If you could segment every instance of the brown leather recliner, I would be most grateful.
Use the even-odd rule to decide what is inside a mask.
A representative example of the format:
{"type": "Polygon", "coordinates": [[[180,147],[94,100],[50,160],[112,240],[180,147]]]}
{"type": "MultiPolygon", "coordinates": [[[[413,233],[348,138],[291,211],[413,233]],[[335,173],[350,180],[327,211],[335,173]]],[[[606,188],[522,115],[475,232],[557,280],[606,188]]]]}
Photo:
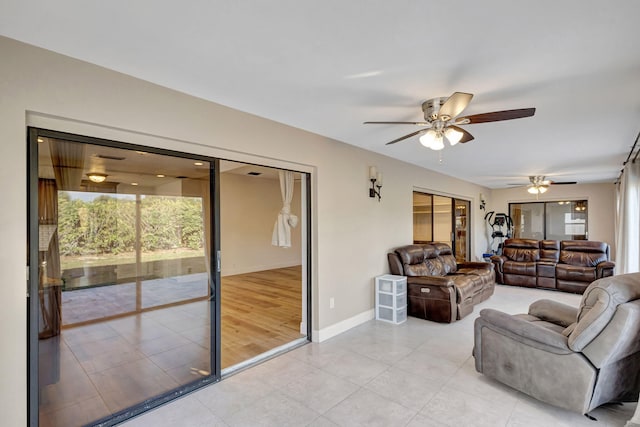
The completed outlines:
{"type": "Polygon", "coordinates": [[[492,264],[480,262],[457,263],[450,247],[442,243],[403,246],[388,254],[388,258],[391,274],[407,276],[408,302],[407,313],[411,316],[434,321],[448,323],[460,319],[473,311],[474,305],[489,298],[495,289],[495,275],[492,264]]]}
{"type": "Polygon", "coordinates": [[[594,281],[603,277],[612,276],[615,264],[609,261],[609,245],[603,242],[574,240],[576,241],[560,241],[560,249],[559,262],[556,266],[556,285],[557,289],[570,292],[581,293],[594,281]]]}
{"type": "Polygon", "coordinates": [[[531,239],[508,239],[504,242],[502,255],[491,256],[491,259],[496,268],[496,278],[499,283],[506,284],[533,287],[537,287],[537,263],[540,259],[539,241],[531,239]]]}

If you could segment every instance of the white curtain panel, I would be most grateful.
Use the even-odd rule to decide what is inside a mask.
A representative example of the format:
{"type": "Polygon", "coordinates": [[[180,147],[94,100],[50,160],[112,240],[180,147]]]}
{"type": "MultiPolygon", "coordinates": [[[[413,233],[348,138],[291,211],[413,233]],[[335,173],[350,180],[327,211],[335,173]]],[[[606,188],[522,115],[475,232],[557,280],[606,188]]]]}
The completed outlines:
{"type": "Polygon", "coordinates": [[[616,236],[616,273],[620,274],[640,271],[640,161],[627,163],[623,170],[622,178],[618,186],[617,197],[616,236]]]}
{"type": "Polygon", "coordinates": [[[290,171],[279,171],[279,177],[281,193],[283,205],[275,222],[272,238],[272,245],[284,248],[291,248],[291,228],[297,226],[298,222],[298,216],[291,214],[291,202],[293,197],[294,185],[294,174],[290,171]]]}

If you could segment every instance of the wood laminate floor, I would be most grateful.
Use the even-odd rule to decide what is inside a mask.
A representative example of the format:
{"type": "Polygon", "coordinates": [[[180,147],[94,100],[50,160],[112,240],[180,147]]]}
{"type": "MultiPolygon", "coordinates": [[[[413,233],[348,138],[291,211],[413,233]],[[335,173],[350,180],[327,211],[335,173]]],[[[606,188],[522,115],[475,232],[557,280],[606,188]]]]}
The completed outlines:
{"type": "Polygon", "coordinates": [[[246,274],[222,277],[221,321],[222,325],[222,359],[221,364],[223,369],[282,345],[301,337],[300,328],[302,317],[301,268],[297,266],[246,274]]]}
{"type": "MultiPolygon", "coordinates": [[[[182,304],[174,304],[166,307],[73,327],[65,327],[59,336],[40,341],[40,426],[80,426],[110,415],[210,373],[210,308],[208,299],[182,304]]],[[[221,286],[222,368],[229,367],[301,337],[299,330],[302,317],[301,269],[299,266],[224,277],[221,286]]],[[[76,295],[74,304],[63,305],[63,319],[81,318],[80,313],[90,313],[92,305],[98,310],[104,310],[97,295],[76,295]],[[82,310],[73,314],[72,309],[82,310]]],[[[180,281],[173,278],[181,299],[188,298],[183,287],[179,287],[180,281]]],[[[162,300],[166,302],[170,286],[164,286],[162,300]]],[[[123,296],[111,295],[109,301],[116,301],[123,296]]],[[[189,279],[188,284],[199,292],[201,287],[193,285],[189,279]]],[[[104,297],[105,288],[97,288],[100,294],[104,297]]],[[[120,287],[125,292],[131,292],[125,287],[120,287]]]]}

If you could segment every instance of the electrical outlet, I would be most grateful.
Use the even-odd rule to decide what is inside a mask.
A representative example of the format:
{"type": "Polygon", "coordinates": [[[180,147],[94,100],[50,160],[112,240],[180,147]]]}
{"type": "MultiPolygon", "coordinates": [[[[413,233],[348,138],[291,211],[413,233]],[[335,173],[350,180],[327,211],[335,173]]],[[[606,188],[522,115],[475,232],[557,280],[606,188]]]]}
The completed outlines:
{"type": "Polygon", "coordinates": [[[331,297],[329,300],[329,308],[332,309],[335,307],[335,301],[334,297],[331,297]]]}

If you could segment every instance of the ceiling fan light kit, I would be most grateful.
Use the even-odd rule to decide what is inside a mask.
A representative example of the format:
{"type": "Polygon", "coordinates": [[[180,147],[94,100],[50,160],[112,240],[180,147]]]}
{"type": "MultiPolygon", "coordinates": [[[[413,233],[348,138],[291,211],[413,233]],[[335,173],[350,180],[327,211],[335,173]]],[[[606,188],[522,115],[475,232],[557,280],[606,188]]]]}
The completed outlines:
{"type": "Polygon", "coordinates": [[[455,92],[448,98],[441,97],[430,99],[422,103],[422,107],[425,122],[384,122],[378,121],[364,122],[364,124],[407,124],[419,126],[426,128],[408,134],[387,143],[387,146],[418,135],[420,143],[426,147],[438,151],[444,148],[443,138],[453,146],[459,143],[466,143],[471,141],[475,138],[468,132],[459,126],[470,124],[508,120],[533,116],[536,108],[531,108],[500,111],[473,115],[465,117],[458,117],[471,101],[473,95],[469,93],[455,92]]]}
{"type": "Polygon", "coordinates": [[[549,187],[540,185],[538,186],[529,186],[528,190],[527,191],[531,194],[540,194],[544,193],[549,189],[547,188],[549,187]]]}

